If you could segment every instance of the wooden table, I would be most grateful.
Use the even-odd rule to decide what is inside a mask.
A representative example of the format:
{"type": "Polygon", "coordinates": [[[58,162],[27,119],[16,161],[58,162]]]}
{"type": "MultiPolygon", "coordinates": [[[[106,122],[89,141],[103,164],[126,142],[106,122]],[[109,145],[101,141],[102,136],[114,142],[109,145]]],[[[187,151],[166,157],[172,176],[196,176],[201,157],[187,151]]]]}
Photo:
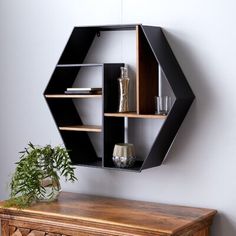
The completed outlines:
{"type": "Polygon", "coordinates": [[[0,214],[2,230],[2,236],[47,236],[55,235],[59,236],[63,235],[84,236],[103,236],[107,235],[112,236],[135,236],[133,235],[152,236],[157,235],[159,236],[176,235],[189,236],[205,236],[209,235],[209,228],[216,213],[216,210],[162,204],[103,197],[65,192],[62,192],[58,200],[50,203],[38,203],[29,208],[23,210],[19,210],[12,208],[3,208],[3,202],[0,203],[0,214]]]}

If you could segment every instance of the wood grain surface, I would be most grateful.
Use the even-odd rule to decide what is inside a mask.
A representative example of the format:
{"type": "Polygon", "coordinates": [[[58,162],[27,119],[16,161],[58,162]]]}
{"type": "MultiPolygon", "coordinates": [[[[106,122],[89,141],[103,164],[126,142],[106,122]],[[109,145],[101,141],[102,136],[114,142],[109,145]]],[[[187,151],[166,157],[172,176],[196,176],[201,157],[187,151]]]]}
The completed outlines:
{"type": "MultiPolygon", "coordinates": [[[[4,201],[0,203],[0,216],[4,224],[8,224],[5,220],[9,220],[9,225],[17,228],[23,226],[32,230],[42,230],[46,229],[55,234],[55,229],[60,227],[62,234],[73,235],[185,235],[204,236],[209,235],[208,229],[216,212],[215,210],[163,204],[138,201],[120,199],[87,195],[75,193],[62,192],[59,197],[58,201],[49,203],[38,203],[27,209],[19,210],[12,208],[3,208],[4,201]],[[73,229],[75,233],[80,230],[81,234],[73,234],[73,229]],[[82,232],[92,232],[87,234],[82,234],[82,232]],[[62,230],[64,228],[68,228],[68,230],[62,230]]],[[[2,236],[7,235],[3,233],[2,236]]]]}
{"type": "Polygon", "coordinates": [[[138,114],[135,112],[129,112],[127,113],[104,113],[104,116],[111,117],[123,117],[136,118],[153,119],[166,119],[167,116],[165,115],[149,114],[138,114]]]}

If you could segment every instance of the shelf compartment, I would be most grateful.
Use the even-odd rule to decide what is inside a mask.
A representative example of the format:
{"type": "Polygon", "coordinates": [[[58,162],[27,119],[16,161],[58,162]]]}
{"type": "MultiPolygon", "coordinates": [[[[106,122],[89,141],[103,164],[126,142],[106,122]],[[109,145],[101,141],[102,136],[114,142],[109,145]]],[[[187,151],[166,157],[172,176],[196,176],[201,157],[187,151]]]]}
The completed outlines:
{"type": "Polygon", "coordinates": [[[80,67],[56,67],[53,73],[46,89],[44,92],[45,95],[56,94],[64,94],[65,89],[73,86],[73,84],[80,70],[80,67]]]}
{"type": "Polygon", "coordinates": [[[119,85],[117,80],[120,76],[120,67],[122,67],[125,65],[122,63],[118,63],[116,64],[104,64],[104,69],[103,88],[104,97],[103,101],[104,103],[103,109],[104,107],[104,113],[107,113],[116,112],[118,107],[119,107],[119,85]]]}
{"type": "Polygon", "coordinates": [[[138,118],[155,119],[164,119],[168,116],[164,115],[150,114],[138,114],[135,112],[130,112],[126,113],[104,113],[104,116],[109,117],[123,117],[134,118],[138,118]]]}
{"type": "Polygon", "coordinates": [[[68,152],[72,162],[75,165],[84,165],[84,164],[88,165],[88,163],[93,163],[97,162],[98,158],[98,156],[92,143],[90,138],[89,137],[88,132],[70,132],[62,130],[60,130],[60,133],[65,145],[65,146],[69,152],[68,152]]]}
{"type": "Polygon", "coordinates": [[[124,141],[124,119],[121,117],[104,117],[104,141],[103,145],[104,153],[104,167],[114,167],[114,164],[112,158],[114,145],[118,143],[123,143],[124,141]]]}
{"type": "Polygon", "coordinates": [[[101,98],[102,96],[102,94],[77,94],[70,95],[64,94],[46,94],[45,97],[48,98],[101,98]]]}
{"type": "Polygon", "coordinates": [[[61,126],[60,125],[59,130],[68,131],[83,131],[87,132],[85,131],[90,132],[102,132],[102,126],[90,125],[75,125],[71,126],[61,126]]]}
{"type": "Polygon", "coordinates": [[[103,66],[103,64],[97,64],[89,63],[87,64],[59,64],[55,67],[92,67],[103,66]]]}

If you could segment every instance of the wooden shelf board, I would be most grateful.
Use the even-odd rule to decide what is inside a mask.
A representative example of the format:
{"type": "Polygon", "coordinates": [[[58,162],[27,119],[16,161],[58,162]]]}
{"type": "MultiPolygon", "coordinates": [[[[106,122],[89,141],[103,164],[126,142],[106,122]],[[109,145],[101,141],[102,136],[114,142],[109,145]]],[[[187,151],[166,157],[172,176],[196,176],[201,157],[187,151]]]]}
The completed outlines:
{"type": "Polygon", "coordinates": [[[48,94],[44,96],[47,98],[101,98],[102,96],[102,94],[90,94],[86,95],[88,94],[81,95],[75,94],[71,95],[63,94],[48,94]]]}
{"type": "Polygon", "coordinates": [[[158,119],[164,119],[168,116],[164,115],[150,114],[138,114],[134,112],[130,112],[126,113],[104,113],[104,116],[111,117],[122,117],[137,118],[143,118],[158,119]]]}
{"type": "Polygon", "coordinates": [[[72,126],[63,126],[59,127],[59,130],[70,131],[80,131],[95,132],[100,132],[102,131],[102,127],[101,126],[91,125],[76,125],[72,126]]]}

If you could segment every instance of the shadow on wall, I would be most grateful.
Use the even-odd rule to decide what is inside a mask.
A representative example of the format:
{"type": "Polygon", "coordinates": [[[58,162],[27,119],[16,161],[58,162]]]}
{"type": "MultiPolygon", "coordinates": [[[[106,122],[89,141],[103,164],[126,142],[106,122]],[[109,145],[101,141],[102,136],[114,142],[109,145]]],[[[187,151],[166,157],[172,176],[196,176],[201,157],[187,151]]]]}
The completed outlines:
{"type": "Polygon", "coordinates": [[[203,120],[205,115],[207,116],[212,102],[214,102],[214,95],[211,93],[210,84],[208,81],[207,75],[202,70],[201,66],[195,58],[196,58],[192,49],[191,45],[183,41],[183,37],[181,37],[174,33],[173,34],[174,30],[169,31],[165,29],[164,33],[178,61],[186,77],[188,82],[194,93],[196,97],[181,127],[180,126],[181,134],[177,133],[178,138],[176,138],[170,151],[167,157],[164,162],[165,164],[170,162],[175,165],[179,163],[180,164],[186,156],[182,154],[184,149],[182,148],[188,146],[188,144],[192,143],[197,130],[199,129],[199,119],[203,120]],[[171,155],[178,156],[178,158],[172,158],[174,157],[171,155]],[[188,138],[186,139],[186,133],[188,134],[188,138]],[[182,133],[185,134],[182,138],[182,133]],[[188,131],[191,130],[191,132],[188,131]]]}
{"type": "Polygon", "coordinates": [[[168,41],[187,79],[196,97],[195,99],[196,107],[200,111],[201,109],[201,114],[207,114],[207,111],[209,111],[209,105],[214,102],[214,95],[212,90],[212,86],[209,80],[208,76],[202,67],[202,61],[197,60],[196,52],[194,52],[192,46],[187,42],[183,41],[183,36],[174,35],[173,30],[171,33],[164,29],[164,33],[168,41]]]}
{"type": "MultiPolygon", "coordinates": [[[[206,73],[202,70],[202,66],[198,62],[191,46],[187,43],[183,41],[183,36],[181,39],[172,31],[164,30],[164,34],[165,34],[172,49],[177,58],[180,65],[184,65],[182,69],[196,97],[196,98],[190,109],[190,111],[186,117],[180,132],[177,139],[175,140],[174,145],[175,147],[170,149],[170,151],[164,163],[165,164],[177,166],[186,161],[186,155],[183,155],[184,149],[190,144],[194,142],[194,137],[197,132],[199,128],[199,120],[203,121],[209,115],[209,111],[211,107],[214,102],[216,94],[212,91],[210,83],[206,73]],[[186,138],[186,133],[188,134],[187,139],[186,138]],[[184,133],[183,137],[181,134],[184,133]],[[179,158],[174,158],[177,156],[179,158]],[[185,121],[189,120],[189,122],[185,121]]],[[[232,218],[222,212],[218,212],[214,219],[213,224],[211,228],[211,235],[216,236],[235,236],[236,229],[236,225],[232,218]]]]}
{"type": "Polygon", "coordinates": [[[214,219],[213,224],[213,225],[211,228],[211,235],[216,236],[235,236],[236,228],[235,222],[234,224],[232,221],[228,216],[223,213],[219,212],[218,212],[214,219]]]}

